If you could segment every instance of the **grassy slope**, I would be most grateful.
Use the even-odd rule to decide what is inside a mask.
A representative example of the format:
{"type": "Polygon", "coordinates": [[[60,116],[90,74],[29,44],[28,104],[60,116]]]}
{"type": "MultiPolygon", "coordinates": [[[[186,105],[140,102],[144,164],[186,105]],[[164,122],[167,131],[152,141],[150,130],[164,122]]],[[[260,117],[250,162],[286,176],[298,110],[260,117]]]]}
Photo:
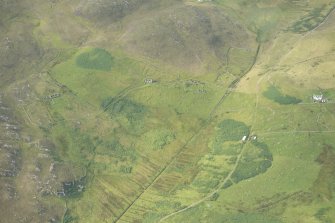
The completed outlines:
{"type": "MultiPolygon", "coordinates": [[[[196,222],[200,219],[208,219],[212,222],[221,221],[214,216],[221,216],[221,220],[231,212],[236,213],[231,216],[231,222],[271,222],[271,218],[276,218],[285,222],[326,222],[333,218],[331,212],[324,211],[325,215],[321,217],[317,215],[323,207],[330,207],[325,210],[333,210],[333,201],[318,198],[316,193],[312,193],[312,187],[320,187],[320,185],[315,185],[314,181],[318,174],[322,174],[322,170],[315,161],[319,154],[327,144],[333,145],[332,132],[319,133],[318,131],[330,131],[335,129],[332,121],[320,121],[324,120],[333,120],[328,110],[332,108],[332,104],[321,106],[317,104],[310,103],[311,92],[316,91],[318,85],[322,85],[325,92],[329,82],[333,82],[333,77],[324,73],[318,69],[313,69],[311,74],[328,80],[327,82],[321,81],[310,81],[305,72],[290,66],[294,60],[303,61],[313,57],[308,56],[309,47],[292,50],[293,53],[286,56],[281,43],[287,44],[287,33],[282,33],[269,49],[264,49],[259,62],[248,78],[243,80],[238,89],[243,92],[256,92],[254,99],[257,104],[257,110],[253,109],[255,132],[270,146],[274,159],[273,166],[265,174],[237,185],[221,192],[217,203],[209,202],[200,207],[190,211],[178,217],[169,220],[176,223],[182,219],[191,219],[184,222],[196,222]],[[262,85],[269,85],[275,83],[305,99],[306,105],[289,106],[275,104],[261,96],[262,90],[266,90],[262,85]],[[278,66],[278,62],[272,56],[276,57],[278,52],[279,59],[280,52],[284,54],[285,61],[278,66]],[[273,68],[269,70],[270,61],[266,64],[267,58],[274,59],[273,68]],[[253,217],[248,213],[256,213],[257,217],[253,217]],[[216,207],[220,209],[220,213],[216,213],[216,207]],[[318,132],[312,133],[307,133],[314,130],[318,132]],[[266,78],[261,77],[266,74],[266,78]],[[295,73],[291,72],[294,68],[295,73]],[[292,81],[292,79],[301,81],[292,81]]],[[[317,31],[304,38],[298,37],[299,42],[294,41],[295,47],[318,38],[320,46],[315,45],[313,54],[324,55],[321,63],[325,63],[333,57],[327,52],[332,49],[332,42],[325,46],[326,41],[320,41],[320,37],[326,39],[333,35],[331,28],[333,24],[331,18],[317,31]],[[318,32],[323,33],[318,36],[318,32]]],[[[313,65],[313,59],[305,62],[304,66],[313,65]]],[[[327,71],[331,70],[332,66],[327,66],[327,71]]],[[[240,106],[234,102],[234,108],[240,106]]]]}
{"type": "MultiPolygon", "coordinates": [[[[1,190],[7,191],[0,202],[20,210],[19,216],[4,216],[8,222],[17,222],[23,215],[27,221],[45,222],[54,218],[56,222],[157,222],[161,219],[167,222],[219,222],[223,219],[228,222],[323,222],[334,219],[332,193],[331,161],[318,156],[323,150],[332,159],[334,120],[332,103],[322,105],[310,103],[310,94],[322,90],[330,99],[335,95],[333,87],[333,16],[315,32],[297,31],[303,21],[311,25],[302,26],[312,29],[321,16],[325,16],[333,4],[327,0],[310,3],[278,1],[260,1],[256,4],[245,1],[214,1],[210,4],[193,1],[177,2],[170,7],[149,1],[140,8],[139,1],[130,1],[131,7],[124,9],[123,14],[110,15],[98,5],[89,5],[79,1],[32,5],[34,13],[25,5],[28,15],[34,15],[38,21],[28,36],[39,48],[50,49],[56,53],[39,61],[52,67],[37,68],[37,75],[29,70],[22,74],[30,77],[4,88],[8,105],[15,108],[22,127],[21,137],[18,142],[21,146],[23,164],[18,177],[4,178],[1,190]],[[235,137],[227,137],[226,132],[239,126],[257,135],[260,144],[242,143],[235,137]],[[277,99],[287,99],[287,95],[301,99],[305,104],[279,104],[277,99]],[[263,96],[271,85],[281,90],[275,98],[263,96]],[[15,200],[7,197],[8,191],[4,185],[15,190],[21,197],[15,200]],[[243,77],[255,60],[256,41],[262,44],[254,67],[243,77]],[[105,64],[94,63],[98,53],[97,47],[105,50],[102,56],[105,64]],[[65,185],[71,185],[65,197],[55,196],[65,185]],[[231,93],[232,83],[242,77],[236,89],[231,93]],[[152,84],[144,84],[146,77],[156,81],[152,84]],[[260,164],[271,160],[270,165],[265,167],[260,164]],[[78,185],[84,186],[84,192],[80,192],[78,185]],[[315,14],[315,20],[305,18],[315,14]],[[88,62],[87,67],[83,62],[80,55],[88,62]],[[104,101],[110,101],[107,106],[101,106],[104,101]],[[317,14],[314,8],[323,8],[317,14]]],[[[10,73],[6,73],[2,80],[8,80],[10,73]]],[[[123,1],[111,7],[122,7],[123,1]]],[[[13,52],[25,52],[24,47],[13,52]]],[[[32,53],[31,61],[38,60],[32,53]]],[[[23,68],[30,67],[21,62],[23,68]]],[[[36,52],[28,48],[27,52],[36,52]]]]}

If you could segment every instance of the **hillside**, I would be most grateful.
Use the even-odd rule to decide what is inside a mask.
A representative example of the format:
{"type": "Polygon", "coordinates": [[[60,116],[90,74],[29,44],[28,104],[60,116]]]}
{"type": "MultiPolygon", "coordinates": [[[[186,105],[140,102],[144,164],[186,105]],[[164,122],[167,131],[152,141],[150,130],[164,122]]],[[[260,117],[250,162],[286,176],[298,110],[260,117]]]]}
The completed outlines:
{"type": "Polygon", "coordinates": [[[20,1],[0,0],[0,206],[1,223],[38,222],[80,223],[113,222],[117,223],[136,222],[154,223],[161,222],[256,222],[293,222],[322,223],[335,221],[334,183],[335,139],[335,64],[335,0],[312,1],[260,0],[111,0],[86,1],[82,0],[20,1]]]}

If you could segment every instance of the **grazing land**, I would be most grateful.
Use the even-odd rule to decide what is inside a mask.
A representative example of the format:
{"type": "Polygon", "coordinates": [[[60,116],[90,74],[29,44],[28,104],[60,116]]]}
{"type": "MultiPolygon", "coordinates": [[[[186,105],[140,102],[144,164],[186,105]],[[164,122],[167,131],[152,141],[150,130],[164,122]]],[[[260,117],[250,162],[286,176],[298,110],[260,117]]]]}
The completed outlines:
{"type": "Polygon", "coordinates": [[[69,0],[36,1],[0,0],[0,222],[13,223],[95,223],[99,222],[128,223],[186,222],[277,223],[324,223],[335,222],[335,36],[335,0],[310,1],[262,0],[101,0],[97,1],[69,0]]]}

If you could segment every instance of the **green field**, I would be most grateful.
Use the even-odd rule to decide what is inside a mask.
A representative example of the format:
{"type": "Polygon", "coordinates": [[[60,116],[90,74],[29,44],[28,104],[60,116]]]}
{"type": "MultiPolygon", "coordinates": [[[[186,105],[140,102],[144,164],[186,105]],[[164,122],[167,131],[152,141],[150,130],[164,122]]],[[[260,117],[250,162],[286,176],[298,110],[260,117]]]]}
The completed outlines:
{"type": "Polygon", "coordinates": [[[84,52],[77,56],[76,60],[76,64],[80,67],[88,69],[92,69],[106,71],[110,71],[112,66],[112,63],[113,59],[109,52],[103,49],[96,48],[86,52],[84,52]]]}
{"type": "Polygon", "coordinates": [[[301,100],[292,96],[286,95],[285,95],[278,90],[275,86],[270,86],[263,94],[265,97],[271,100],[272,100],[277,103],[284,105],[293,104],[297,104],[303,101],[301,101],[301,100]]]}
{"type": "Polygon", "coordinates": [[[88,1],[0,1],[0,65],[0,222],[90,223],[105,222],[120,223],[197,222],[220,223],[326,223],[335,222],[335,137],[335,75],[335,21],[335,0],[305,1],[263,0],[208,0],[88,1]],[[326,103],[315,103],[312,99],[313,94],[323,94],[326,103]]]}

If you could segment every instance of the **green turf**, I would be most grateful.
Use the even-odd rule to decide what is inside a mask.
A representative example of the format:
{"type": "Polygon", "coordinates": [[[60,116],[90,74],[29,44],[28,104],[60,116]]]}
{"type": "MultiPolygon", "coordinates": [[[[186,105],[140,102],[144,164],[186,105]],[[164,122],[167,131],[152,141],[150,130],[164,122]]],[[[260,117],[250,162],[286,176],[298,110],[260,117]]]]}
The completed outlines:
{"type": "Polygon", "coordinates": [[[110,97],[108,98],[103,100],[101,107],[106,111],[112,116],[117,116],[119,115],[126,116],[128,120],[134,121],[140,118],[145,114],[146,110],[144,106],[134,102],[128,99],[121,99],[110,97]]]}
{"type": "Polygon", "coordinates": [[[75,222],[79,219],[76,217],[71,216],[71,214],[69,210],[66,210],[66,211],[63,218],[62,223],[68,223],[75,222]]]}
{"type": "Polygon", "coordinates": [[[265,97],[271,100],[272,100],[277,103],[284,105],[294,104],[298,104],[298,103],[302,102],[302,100],[292,96],[283,94],[279,89],[272,85],[262,94],[265,96],[265,97]]]}
{"type": "Polygon", "coordinates": [[[308,13],[308,15],[307,15],[299,20],[300,21],[295,22],[289,30],[296,33],[303,33],[312,30],[318,26],[325,18],[328,14],[333,8],[326,7],[328,6],[326,5],[322,5],[321,7],[313,9],[313,10],[308,13]]]}
{"type": "Polygon", "coordinates": [[[221,143],[225,142],[226,141],[237,141],[242,140],[243,136],[248,136],[250,131],[248,126],[245,123],[231,119],[227,119],[219,123],[217,127],[217,133],[216,142],[221,143]]]}
{"type": "Polygon", "coordinates": [[[241,161],[234,172],[232,176],[232,180],[236,183],[249,178],[254,177],[267,171],[267,169],[271,167],[273,159],[272,155],[269,150],[267,145],[263,143],[259,142],[252,142],[253,146],[248,147],[244,152],[242,155],[241,161]]]}
{"type": "Polygon", "coordinates": [[[0,57],[0,193],[0,217],[5,223],[28,222],[61,222],[65,223],[126,222],[257,222],[317,223],[334,221],[334,151],[335,145],[334,86],[334,15],[330,13],[334,6],[334,0],[307,1],[268,0],[199,0],[171,1],[167,0],[93,1],[13,1],[0,3],[0,48],[4,50],[0,57]],[[310,96],[320,92],[328,99],[327,103],[313,103],[310,96]],[[9,176],[3,174],[14,170],[16,174],[9,176]]]}
{"type": "Polygon", "coordinates": [[[92,69],[106,71],[110,71],[112,67],[113,58],[109,52],[103,49],[98,48],[94,48],[86,52],[84,52],[77,56],[76,61],[77,65],[83,68],[88,69],[92,69]]]}

